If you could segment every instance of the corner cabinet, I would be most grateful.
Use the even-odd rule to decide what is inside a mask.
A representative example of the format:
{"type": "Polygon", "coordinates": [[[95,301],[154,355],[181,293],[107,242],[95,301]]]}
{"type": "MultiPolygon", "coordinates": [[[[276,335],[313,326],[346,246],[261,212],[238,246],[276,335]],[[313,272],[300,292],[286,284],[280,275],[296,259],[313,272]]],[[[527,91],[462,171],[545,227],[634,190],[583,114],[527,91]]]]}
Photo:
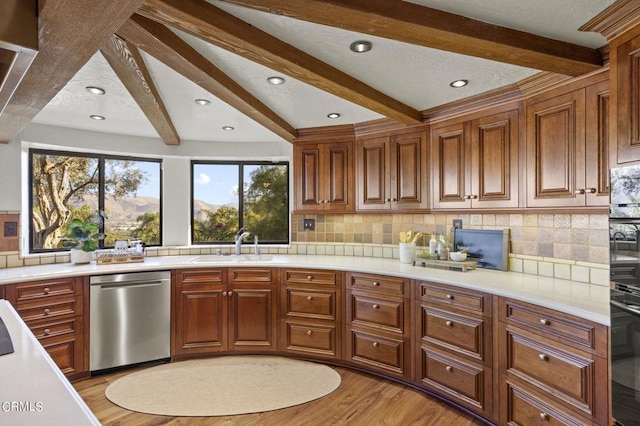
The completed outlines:
{"type": "Polygon", "coordinates": [[[527,207],[579,207],[604,206],[609,203],[608,165],[609,133],[609,97],[607,73],[601,72],[581,82],[570,85],[571,90],[565,87],[553,90],[528,100],[526,106],[526,165],[527,207]]]}
{"type": "Polygon", "coordinates": [[[60,369],[70,380],[77,379],[89,375],[89,358],[88,343],[89,317],[88,313],[89,301],[88,279],[78,278],[60,278],[55,279],[7,285],[5,289],[7,300],[13,305],[20,316],[60,369]]]}
{"type": "Polygon", "coordinates": [[[519,206],[518,192],[519,178],[519,111],[516,105],[516,109],[504,111],[497,110],[492,114],[473,119],[449,121],[435,125],[431,130],[431,142],[433,154],[433,209],[500,208],[514,208],[519,206]]]}
{"type": "Polygon", "coordinates": [[[428,208],[428,147],[426,130],[421,129],[404,133],[368,138],[357,138],[356,143],[357,211],[388,211],[423,210],[428,208]]]}
{"type": "Polygon", "coordinates": [[[172,353],[176,359],[197,355],[202,355],[230,351],[276,351],[277,344],[277,269],[269,268],[214,268],[174,271],[174,337],[172,353]]]}
{"type": "Polygon", "coordinates": [[[299,212],[313,212],[352,213],[355,209],[353,183],[353,141],[319,143],[295,143],[294,148],[294,154],[295,210],[299,212]]]}

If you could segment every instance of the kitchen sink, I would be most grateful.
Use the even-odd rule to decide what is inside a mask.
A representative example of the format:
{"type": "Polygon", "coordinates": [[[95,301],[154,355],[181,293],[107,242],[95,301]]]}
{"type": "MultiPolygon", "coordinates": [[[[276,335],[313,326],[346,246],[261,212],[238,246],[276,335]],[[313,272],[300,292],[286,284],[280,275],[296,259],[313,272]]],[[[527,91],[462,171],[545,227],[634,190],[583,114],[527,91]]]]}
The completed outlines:
{"type": "Polygon", "coordinates": [[[252,254],[242,254],[240,255],[204,255],[198,256],[190,260],[189,263],[201,264],[216,263],[233,263],[256,262],[270,262],[275,260],[273,255],[261,254],[256,255],[252,254]]]}

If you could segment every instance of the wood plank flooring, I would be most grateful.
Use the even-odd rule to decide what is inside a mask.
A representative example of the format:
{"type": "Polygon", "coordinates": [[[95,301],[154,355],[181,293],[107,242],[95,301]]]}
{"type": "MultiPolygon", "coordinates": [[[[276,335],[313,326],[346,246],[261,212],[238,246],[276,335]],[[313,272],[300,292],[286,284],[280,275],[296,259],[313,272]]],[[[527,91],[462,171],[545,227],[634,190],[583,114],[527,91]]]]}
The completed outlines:
{"type": "Polygon", "coordinates": [[[107,386],[118,378],[137,370],[131,369],[91,378],[74,383],[74,386],[96,416],[105,425],[235,425],[259,426],[282,425],[293,426],[364,425],[368,426],[381,425],[424,425],[475,426],[483,424],[464,413],[408,387],[399,384],[345,368],[333,367],[341,376],[342,380],[340,387],[329,396],[297,406],[268,412],[234,416],[208,417],[179,417],[157,416],[128,411],[110,402],[104,395],[107,386]]]}

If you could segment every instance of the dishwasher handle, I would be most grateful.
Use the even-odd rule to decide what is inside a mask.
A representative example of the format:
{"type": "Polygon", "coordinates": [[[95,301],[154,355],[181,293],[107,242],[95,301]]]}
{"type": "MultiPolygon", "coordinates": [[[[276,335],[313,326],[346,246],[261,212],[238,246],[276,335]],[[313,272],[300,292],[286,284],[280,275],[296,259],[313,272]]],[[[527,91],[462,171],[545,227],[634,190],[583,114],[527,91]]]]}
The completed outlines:
{"type": "Polygon", "coordinates": [[[105,283],[100,284],[100,288],[104,290],[123,288],[133,288],[150,287],[162,285],[168,282],[168,280],[158,280],[156,281],[137,281],[133,282],[105,283]]]}

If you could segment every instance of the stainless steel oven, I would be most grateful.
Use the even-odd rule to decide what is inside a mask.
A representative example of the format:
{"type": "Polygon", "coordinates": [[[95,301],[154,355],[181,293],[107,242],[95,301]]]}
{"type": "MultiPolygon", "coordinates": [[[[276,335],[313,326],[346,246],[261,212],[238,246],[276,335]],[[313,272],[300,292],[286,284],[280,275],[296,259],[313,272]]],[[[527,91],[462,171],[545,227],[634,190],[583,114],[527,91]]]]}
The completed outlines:
{"type": "Polygon", "coordinates": [[[610,266],[612,286],[610,296],[611,324],[610,328],[611,362],[612,414],[617,424],[627,426],[640,425],[640,166],[631,166],[611,170],[610,245],[610,266]]]}

